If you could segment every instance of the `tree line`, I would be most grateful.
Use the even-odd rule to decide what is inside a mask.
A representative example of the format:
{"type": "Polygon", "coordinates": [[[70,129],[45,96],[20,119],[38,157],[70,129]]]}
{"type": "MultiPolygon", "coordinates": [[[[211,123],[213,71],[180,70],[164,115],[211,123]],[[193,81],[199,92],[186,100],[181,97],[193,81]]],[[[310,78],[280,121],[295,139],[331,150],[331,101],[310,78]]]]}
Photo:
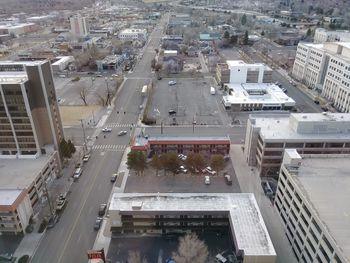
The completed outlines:
{"type": "MultiPolygon", "coordinates": [[[[149,165],[156,170],[156,175],[158,175],[159,171],[163,170],[165,176],[169,172],[175,175],[179,170],[180,166],[184,164],[187,168],[191,174],[200,173],[205,166],[207,166],[207,162],[201,154],[197,153],[190,152],[187,157],[186,160],[182,161],[178,158],[178,155],[174,152],[165,153],[160,155],[154,154],[150,162],[147,164],[147,158],[145,152],[141,151],[130,151],[127,158],[127,163],[128,169],[133,170],[140,176],[144,175],[144,171],[149,165]]],[[[225,163],[224,156],[219,154],[213,154],[210,158],[209,163],[212,169],[218,173],[224,169],[225,163]]]]}

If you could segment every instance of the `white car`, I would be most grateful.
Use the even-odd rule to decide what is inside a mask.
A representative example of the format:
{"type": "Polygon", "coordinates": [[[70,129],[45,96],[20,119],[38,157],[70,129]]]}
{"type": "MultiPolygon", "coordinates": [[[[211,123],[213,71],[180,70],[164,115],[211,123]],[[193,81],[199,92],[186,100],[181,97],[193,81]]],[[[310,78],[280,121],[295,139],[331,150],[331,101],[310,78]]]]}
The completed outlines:
{"type": "Polygon", "coordinates": [[[178,157],[180,160],[185,161],[187,158],[187,156],[183,154],[179,154],[178,157]]]}
{"type": "Polygon", "coordinates": [[[209,166],[205,168],[203,172],[206,173],[208,173],[212,175],[216,175],[216,171],[212,170],[210,166],[209,166]]]}
{"type": "Polygon", "coordinates": [[[89,153],[88,155],[87,153],[85,156],[84,154],[83,161],[84,162],[88,162],[88,161],[90,157],[89,153]]]}
{"type": "Polygon", "coordinates": [[[102,129],[102,132],[111,132],[112,130],[113,129],[109,128],[106,127],[102,129]]]}
{"type": "Polygon", "coordinates": [[[118,136],[122,136],[127,134],[127,131],[120,131],[118,134],[118,136]]]}
{"type": "Polygon", "coordinates": [[[176,85],[176,81],[172,80],[168,82],[168,84],[169,86],[176,85]]]}
{"type": "Polygon", "coordinates": [[[204,181],[206,185],[209,185],[210,183],[210,177],[209,176],[205,176],[205,180],[204,181]]]}

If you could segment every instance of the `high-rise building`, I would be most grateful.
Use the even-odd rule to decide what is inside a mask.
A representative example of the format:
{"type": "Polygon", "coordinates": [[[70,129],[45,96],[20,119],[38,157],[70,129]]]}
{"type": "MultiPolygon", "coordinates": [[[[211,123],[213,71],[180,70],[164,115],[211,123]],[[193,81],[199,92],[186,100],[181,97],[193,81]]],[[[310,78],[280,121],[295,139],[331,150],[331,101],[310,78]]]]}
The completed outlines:
{"type": "Polygon", "coordinates": [[[0,157],[7,158],[37,157],[46,153],[46,146],[54,147],[55,150],[59,151],[59,144],[64,136],[62,127],[60,114],[57,102],[51,67],[49,61],[23,62],[5,62],[0,62],[0,157]]]}
{"type": "Polygon", "coordinates": [[[349,195],[350,179],[349,172],[349,155],[319,156],[312,155],[301,157],[295,149],[287,149],[284,154],[283,163],[281,168],[274,206],[280,217],[289,242],[295,255],[299,262],[321,262],[344,263],[350,261],[349,241],[350,231],[350,221],[349,219],[350,207],[347,202],[349,195]]]}
{"type": "Polygon", "coordinates": [[[88,31],[85,17],[83,17],[79,14],[76,15],[71,17],[70,18],[71,33],[75,36],[78,37],[84,37],[88,35],[88,31]]]}
{"type": "Polygon", "coordinates": [[[298,47],[292,73],[293,77],[310,87],[322,90],[322,95],[333,103],[334,107],[343,112],[350,112],[350,42],[333,42],[329,43],[319,44],[300,43],[298,47]]]}
{"type": "Polygon", "coordinates": [[[350,40],[350,31],[341,30],[337,30],[333,31],[322,28],[318,28],[315,30],[314,39],[314,43],[317,44],[328,42],[349,42],[350,40]]]}

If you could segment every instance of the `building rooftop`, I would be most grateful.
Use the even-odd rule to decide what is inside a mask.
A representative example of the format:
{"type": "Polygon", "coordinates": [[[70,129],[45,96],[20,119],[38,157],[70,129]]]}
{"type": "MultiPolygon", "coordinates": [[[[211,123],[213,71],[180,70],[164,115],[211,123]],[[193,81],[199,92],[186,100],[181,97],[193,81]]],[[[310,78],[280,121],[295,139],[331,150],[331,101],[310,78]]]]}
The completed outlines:
{"type": "Polygon", "coordinates": [[[35,159],[0,159],[0,190],[5,189],[24,189],[28,188],[33,181],[45,166],[51,157],[51,155],[47,154],[39,157],[35,159]]]}
{"type": "Polygon", "coordinates": [[[178,212],[191,211],[189,212],[218,211],[227,212],[229,216],[229,220],[231,225],[231,230],[237,241],[238,249],[243,249],[246,255],[266,255],[275,256],[276,254],[264,222],[253,194],[249,193],[238,194],[224,193],[163,193],[159,194],[149,193],[144,194],[138,193],[115,193],[112,197],[109,209],[122,212],[135,211],[151,211],[178,212]]]}
{"type": "Polygon", "coordinates": [[[223,97],[226,101],[232,104],[262,104],[260,103],[269,104],[283,104],[287,106],[295,106],[295,101],[283,92],[277,85],[268,83],[245,83],[241,84],[237,83],[233,84],[229,83],[230,84],[226,84],[231,91],[232,89],[232,95],[228,95],[223,97]]]}
{"type": "Polygon", "coordinates": [[[350,212],[350,203],[345,200],[350,200],[350,156],[345,157],[337,156],[333,157],[325,156],[323,157],[318,157],[304,158],[298,170],[298,175],[293,176],[293,178],[300,188],[319,217],[319,218],[325,225],[330,234],[344,253],[348,260],[350,260],[350,222],[349,218],[350,212]]]}
{"type": "Polygon", "coordinates": [[[350,114],[342,113],[329,113],[325,114],[321,113],[293,113],[288,116],[288,115],[274,117],[270,115],[265,116],[261,115],[251,115],[250,118],[255,120],[254,126],[260,127],[260,135],[265,139],[272,141],[274,140],[279,141],[307,141],[311,142],[330,141],[350,141],[350,114]]]}
{"type": "MultiPolygon", "coordinates": [[[[0,189],[0,207],[3,206],[11,206],[17,199],[21,194],[22,192],[22,190],[14,189],[0,189]]],[[[1,212],[1,207],[0,210],[1,212]]]]}

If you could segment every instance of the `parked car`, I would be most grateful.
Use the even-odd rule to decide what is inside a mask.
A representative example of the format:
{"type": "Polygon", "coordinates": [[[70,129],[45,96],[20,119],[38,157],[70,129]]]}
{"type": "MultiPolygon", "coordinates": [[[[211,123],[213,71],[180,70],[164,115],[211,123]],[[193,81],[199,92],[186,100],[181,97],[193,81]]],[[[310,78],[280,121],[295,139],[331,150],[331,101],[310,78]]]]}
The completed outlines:
{"type": "Polygon", "coordinates": [[[82,168],[77,168],[74,173],[73,176],[74,180],[80,179],[78,178],[81,176],[82,172],[82,168]]]}
{"type": "Polygon", "coordinates": [[[281,90],[285,93],[287,93],[288,92],[286,88],[281,88],[281,90]]]}
{"type": "Polygon", "coordinates": [[[185,161],[187,158],[187,156],[183,154],[179,154],[178,157],[180,160],[185,161]]]}
{"type": "Polygon", "coordinates": [[[100,216],[104,216],[105,212],[106,212],[107,204],[100,204],[98,214],[100,216]]]}
{"type": "Polygon", "coordinates": [[[56,200],[56,210],[60,211],[61,210],[63,209],[66,203],[66,199],[58,199],[60,200],[56,200]]]}
{"type": "Polygon", "coordinates": [[[216,175],[217,174],[216,171],[212,170],[213,169],[209,166],[202,170],[203,173],[208,173],[212,175],[216,175]]]}
{"type": "Polygon", "coordinates": [[[102,224],[103,219],[101,217],[97,217],[95,221],[94,228],[94,230],[99,230],[102,224]]]}
{"type": "Polygon", "coordinates": [[[110,180],[113,184],[116,180],[118,175],[119,174],[115,173],[111,176],[110,180]]]}
{"type": "Polygon", "coordinates": [[[176,113],[176,111],[171,109],[168,111],[169,115],[175,115],[176,113]]]}
{"type": "Polygon", "coordinates": [[[225,177],[225,181],[227,185],[232,185],[232,180],[230,175],[226,174],[223,176],[225,177]]]}
{"type": "Polygon", "coordinates": [[[59,216],[56,214],[55,214],[51,216],[48,222],[47,227],[48,229],[52,228],[56,225],[59,220],[59,216]]]}
{"type": "Polygon", "coordinates": [[[184,166],[180,166],[179,168],[181,172],[186,174],[188,171],[184,166]]]}
{"type": "Polygon", "coordinates": [[[210,183],[210,177],[209,176],[205,176],[205,180],[204,181],[206,185],[209,185],[210,183]]]}
{"type": "Polygon", "coordinates": [[[118,136],[122,136],[127,134],[127,131],[120,131],[118,134],[118,136]]]}
{"type": "Polygon", "coordinates": [[[85,156],[84,154],[83,161],[84,162],[88,162],[89,158],[90,158],[90,154],[86,154],[85,156]]]}
{"type": "Polygon", "coordinates": [[[102,129],[102,132],[111,132],[112,130],[113,129],[109,128],[106,127],[102,129]]]}
{"type": "Polygon", "coordinates": [[[175,80],[172,80],[168,82],[169,87],[170,86],[175,85],[177,84],[175,80]]]}
{"type": "Polygon", "coordinates": [[[266,181],[262,181],[264,182],[261,182],[262,187],[265,194],[265,195],[269,196],[273,196],[273,192],[268,182],[266,181]]]}

